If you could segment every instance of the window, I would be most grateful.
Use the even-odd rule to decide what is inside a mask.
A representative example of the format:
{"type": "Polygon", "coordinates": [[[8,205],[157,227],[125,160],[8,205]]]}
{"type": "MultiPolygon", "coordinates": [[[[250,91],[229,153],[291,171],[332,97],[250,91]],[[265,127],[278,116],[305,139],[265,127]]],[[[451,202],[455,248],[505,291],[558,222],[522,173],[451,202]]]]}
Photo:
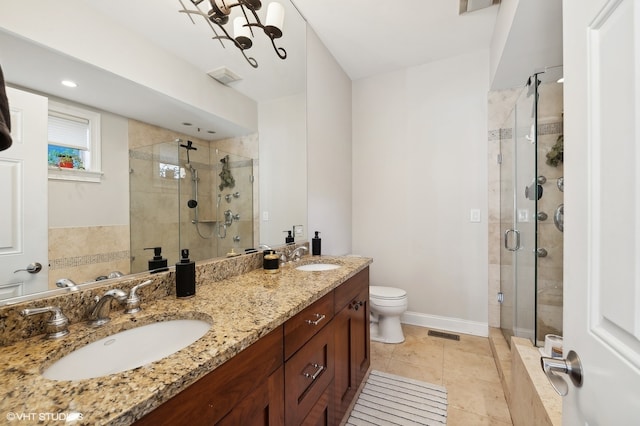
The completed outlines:
{"type": "Polygon", "coordinates": [[[50,100],[48,116],[48,153],[49,179],[72,180],[95,182],[100,182],[101,177],[100,114],[92,111],[50,100]]]}

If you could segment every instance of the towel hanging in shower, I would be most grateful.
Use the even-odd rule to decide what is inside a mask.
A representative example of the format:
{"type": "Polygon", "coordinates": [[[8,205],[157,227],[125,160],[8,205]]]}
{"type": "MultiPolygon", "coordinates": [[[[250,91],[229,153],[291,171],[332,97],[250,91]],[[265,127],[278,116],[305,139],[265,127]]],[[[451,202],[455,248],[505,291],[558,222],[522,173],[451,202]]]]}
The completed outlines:
{"type": "Polygon", "coordinates": [[[12,145],[11,130],[10,114],[8,101],[5,89],[5,85],[3,73],[0,66],[0,151],[6,150],[12,145]]]}

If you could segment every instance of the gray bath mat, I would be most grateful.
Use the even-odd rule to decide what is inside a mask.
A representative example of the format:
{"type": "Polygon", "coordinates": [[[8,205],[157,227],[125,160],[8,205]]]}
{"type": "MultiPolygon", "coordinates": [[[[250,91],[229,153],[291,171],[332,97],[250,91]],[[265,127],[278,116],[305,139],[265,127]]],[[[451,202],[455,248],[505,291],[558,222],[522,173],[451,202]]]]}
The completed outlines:
{"type": "Polygon", "coordinates": [[[372,370],[359,396],[346,424],[355,426],[368,425],[388,426],[393,425],[445,425],[447,416],[447,390],[443,387],[382,372],[376,370],[372,370]]]}

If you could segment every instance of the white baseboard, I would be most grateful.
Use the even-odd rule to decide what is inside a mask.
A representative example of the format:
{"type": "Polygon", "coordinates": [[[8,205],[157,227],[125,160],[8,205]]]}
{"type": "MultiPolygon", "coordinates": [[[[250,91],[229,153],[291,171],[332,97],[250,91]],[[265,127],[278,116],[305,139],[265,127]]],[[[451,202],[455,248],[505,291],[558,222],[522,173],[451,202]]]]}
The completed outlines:
{"type": "Polygon", "coordinates": [[[466,334],[484,337],[488,337],[489,333],[488,323],[484,323],[448,317],[444,317],[407,311],[401,316],[401,322],[406,324],[420,326],[444,331],[461,333],[466,334]]]}

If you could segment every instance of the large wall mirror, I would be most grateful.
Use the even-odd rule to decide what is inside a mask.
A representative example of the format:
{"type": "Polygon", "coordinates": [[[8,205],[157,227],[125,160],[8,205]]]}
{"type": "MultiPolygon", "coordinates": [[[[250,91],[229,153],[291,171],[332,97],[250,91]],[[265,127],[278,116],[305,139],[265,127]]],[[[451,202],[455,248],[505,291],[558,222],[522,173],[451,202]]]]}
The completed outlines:
{"type": "MultiPolygon", "coordinates": [[[[207,23],[178,12],[191,1],[165,0],[114,1],[74,0],[56,6],[43,1],[36,19],[32,8],[18,2],[7,6],[0,17],[0,61],[7,86],[42,99],[99,115],[101,143],[99,175],[79,180],[60,169],[57,174],[43,162],[45,185],[37,208],[26,211],[10,210],[22,215],[15,223],[17,235],[32,227],[30,221],[37,209],[46,220],[46,236],[41,235],[39,248],[46,250],[46,259],[16,258],[20,250],[0,249],[0,305],[54,291],[59,278],[70,278],[80,285],[117,271],[127,274],[145,271],[154,253],[143,248],[161,246],[169,267],[179,260],[180,248],[190,248],[196,260],[243,253],[246,248],[285,243],[285,231],[297,229],[296,240],[307,240],[306,147],[306,24],[289,0],[280,1],[285,7],[283,37],[276,43],[288,51],[285,61],[277,57],[269,40],[260,33],[248,54],[259,63],[254,69],[234,46],[214,41],[207,23]],[[14,271],[39,260],[46,284],[28,286],[35,274],[14,271]],[[224,86],[207,74],[223,67],[241,78],[224,86]],[[237,183],[233,186],[220,184],[226,169],[237,183]],[[70,89],[59,84],[62,79],[78,79],[78,87],[70,89]]],[[[17,163],[11,150],[0,152],[0,161],[17,163]]],[[[21,110],[13,126],[24,126],[21,110]]],[[[32,175],[24,174],[23,181],[34,180],[32,175]]]]}

